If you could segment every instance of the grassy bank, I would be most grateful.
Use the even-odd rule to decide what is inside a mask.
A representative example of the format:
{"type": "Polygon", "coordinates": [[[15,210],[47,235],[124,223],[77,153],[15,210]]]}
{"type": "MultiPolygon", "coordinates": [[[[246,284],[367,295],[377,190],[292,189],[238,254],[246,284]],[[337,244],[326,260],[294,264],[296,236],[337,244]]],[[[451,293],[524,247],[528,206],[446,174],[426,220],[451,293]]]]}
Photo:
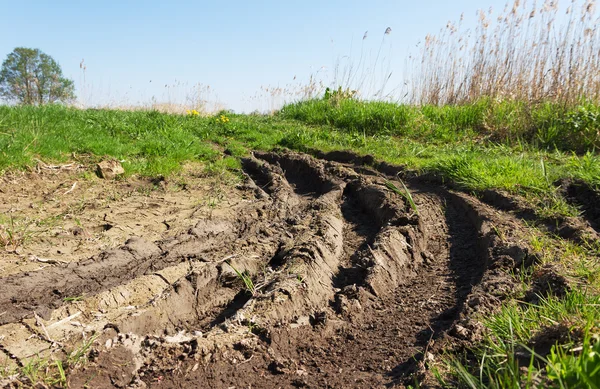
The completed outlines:
{"type": "MultiPolygon", "coordinates": [[[[409,168],[435,171],[464,183],[469,188],[497,187],[511,189],[521,186],[542,187],[544,181],[566,176],[579,177],[594,183],[600,182],[600,167],[593,147],[583,149],[584,153],[562,152],[557,146],[565,147],[557,139],[552,146],[541,147],[534,137],[529,139],[523,134],[504,138],[503,128],[515,128],[509,120],[495,127],[489,127],[488,102],[460,107],[414,107],[377,102],[369,103],[348,99],[336,104],[323,100],[314,100],[287,106],[277,116],[243,115],[225,114],[227,121],[220,120],[220,115],[208,117],[172,115],[149,111],[80,110],[58,106],[30,107],[0,107],[0,169],[30,166],[39,158],[62,162],[76,155],[109,156],[124,160],[128,172],[146,175],[165,174],[178,169],[180,164],[187,160],[213,161],[220,158],[223,147],[230,147],[235,155],[244,154],[249,149],[268,149],[281,146],[297,149],[317,148],[325,150],[352,149],[362,153],[369,153],[389,162],[403,164],[409,168]],[[542,156],[545,160],[546,178],[539,161],[542,156]]],[[[572,125],[570,132],[575,135],[582,126],[572,125]]],[[[587,127],[597,130],[600,118],[587,127]]],[[[515,112],[504,115],[514,118],[515,112]]],[[[556,120],[567,123],[563,117],[556,120]]]]}
{"type": "Polygon", "coordinates": [[[561,104],[548,102],[534,105],[517,101],[495,101],[491,99],[482,99],[474,103],[442,106],[430,105],[417,106],[403,105],[386,102],[367,102],[355,99],[337,98],[335,92],[331,98],[310,100],[286,106],[282,111],[283,117],[299,120],[306,123],[318,125],[328,125],[350,132],[361,132],[367,135],[381,134],[407,137],[415,140],[444,142],[476,139],[501,143],[514,146],[525,143],[532,147],[544,150],[553,150],[572,151],[580,154],[597,149],[600,144],[600,107],[589,102],[567,107],[561,104]]]}
{"type": "Polygon", "coordinates": [[[473,389],[496,388],[598,388],[600,383],[598,371],[600,367],[600,343],[598,338],[600,307],[600,297],[596,295],[577,290],[568,293],[560,298],[552,297],[544,298],[537,304],[526,304],[516,301],[508,301],[498,313],[488,318],[481,319],[487,329],[485,337],[479,346],[465,355],[449,355],[444,362],[445,375],[438,371],[439,383],[448,388],[460,387],[473,389]]]}
{"type": "Polygon", "coordinates": [[[350,99],[336,104],[323,100],[310,101],[288,106],[279,114],[272,116],[226,114],[209,117],[175,115],[141,111],[81,110],[56,106],[32,107],[0,107],[0,170],[32,166],[39,159],[45,162],[60,162],[82,157],[95,160],[108,156],[121,160],[128,174],[139,174],[147,176],[166,175],[178,170],[184,161],[195,160],[235,167],[234,159],[253,149],[267,150],[277,147],[286,147],[296,150],[318,149],[323,150],[351,150],[412,169],[436,174],[469,190],[501,189],[527,196],[550,212],[572,214],[576,211],[555,199],[553,182],[564,177],[580,178],[596,186],[600,184],[600,159],[591,149],[580,155],[552,148],[540,148],[536,142],[517,137],[505,139],[487,136],[481,124],[485,117],[486,103],[465,107],[419,108],[382,103],[366,103],[350,99]],[[231,157],[222,156],[225,149],[231,157]],[[418,128],[410,123],[421,123],[418,128]]]}

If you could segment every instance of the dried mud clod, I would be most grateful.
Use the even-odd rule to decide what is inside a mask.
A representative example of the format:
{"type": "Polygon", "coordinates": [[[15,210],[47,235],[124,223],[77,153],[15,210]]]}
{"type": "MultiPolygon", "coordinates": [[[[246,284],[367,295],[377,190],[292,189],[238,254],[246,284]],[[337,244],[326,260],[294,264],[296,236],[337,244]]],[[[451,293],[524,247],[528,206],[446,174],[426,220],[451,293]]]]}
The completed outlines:
{"type": "Polygon", "coordinates": [[[567,323],[563,322],[541,328],[533,334],[527,343],[527,347],[519,346],[514,352],[520,366],[528,366],[532,361],[539,366],[544,366],[544,359],[548,356],[555,345],[578,344],[584,337],[583,329],[575,328],[567,323]],[[535,350],[534,354],[531,350],[535,350]]]}
{"type": "Polygon", "coordinates": [[[535,272],[532,276],[532,285],[525,295],[525,301],[533,303],[538,303],[541,299],[553,296],[558,297],[564,297],[571,288],[567,279],[562,275],[555,268],[550,265],[546,265],[535,272]]]}
{"type": "Polygon", "coordinates": [[[600,200],[600,192],[589,184],[581,180],[562,179],[555,183],[564,197],[570,202],[581,208],[583,217],[587,220],[596,231],[600,231],[600,211],[597,205],[600,200]]]}
{"type": "Polygon", "coordinates": [[[93,347],[96,357],[86,367],[72,372],[73,386],[93,377],[95,387],[142,387],[158,381],[166,388],[202,381],[213,387],[255,387],[306,386],[371,387],[381,385],[400,385],[425,371],[425,360],[448,335],[464,342],[476,340],[480,330],[472,315],[493,310],[515,290],[507,270],[529,265],[533,259],[526,244],[521,240],[523,227],[513,218],[491,208],[473,197],[417,180],[407,180],[405,195],[389,190],[389,181],[402,188],[395,177],[401,169],[379,164],[371,171],[374,161],[337,153],[320,159],[296,152],[257,153],[241,161],[247,181],[240,187],[250,200],[235,204],[229,214],[200,219],[185,232],[151,243],[140,237],[132,237],[124,245],[79,262],[47,268],[42,272],[19,273],[0,279],[0,355],[11,363],[23,363],[37,356],[53,358],[81,340],[96,336],[93,347]],[[75,300],[64,299],[70,296],[83,296],[75,300]]]}

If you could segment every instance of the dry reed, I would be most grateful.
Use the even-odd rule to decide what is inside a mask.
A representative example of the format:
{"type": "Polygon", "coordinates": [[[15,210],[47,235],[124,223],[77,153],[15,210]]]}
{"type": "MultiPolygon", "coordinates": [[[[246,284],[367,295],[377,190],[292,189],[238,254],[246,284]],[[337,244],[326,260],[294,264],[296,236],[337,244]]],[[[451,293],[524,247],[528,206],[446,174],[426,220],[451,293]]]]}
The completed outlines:
{"type": "MultiPolygon", "coordinates": [[[[80,63],[80,74],[78,88],[78,98],[73,107],[84,109],[89,108],[97,108],[123,110],[129,111],[150,110],[173,114],[186,114],[187,111],[194,110],[198,112],[203,116],[209,116],[226,108],[225,104],[219,101],[218,96],[211,86],[200,83],[193,84],[176,80],[172,83],[160,87],[162,92],[148,96],[145,90],[130,91],[139,98],[133,101],[129,90],[116,96],[109,89],[105,90],[86,81],[87,65],[83,59],[80,63]],[[94,103],[94,101],[102,101],[102,103],[94,103]]],[[[151,79],[148,84],[153,84],[151,79]]]]}
{"type": "Polygon", "coordinates": [[[411,103],[440,105],[469,103],[482,98],[511,99],[532,103],[547,101],[570,105],[578,104],[583,99],[596,103],[600,102],[600,34],[598,28],[600,21],[596,12],[594,0],[572,0],[567,7],[560,7],[558,1],[545,0],[541,7],[521,0],[516,0],[496,17],[493,11],[479,11],[477,27],[473,30],[462,29],[463,16],[458,24],[450,23],[437,35],[428,35],[418,56],[410,58],[408,62],[411,74],[409,98],[411,103]]]}

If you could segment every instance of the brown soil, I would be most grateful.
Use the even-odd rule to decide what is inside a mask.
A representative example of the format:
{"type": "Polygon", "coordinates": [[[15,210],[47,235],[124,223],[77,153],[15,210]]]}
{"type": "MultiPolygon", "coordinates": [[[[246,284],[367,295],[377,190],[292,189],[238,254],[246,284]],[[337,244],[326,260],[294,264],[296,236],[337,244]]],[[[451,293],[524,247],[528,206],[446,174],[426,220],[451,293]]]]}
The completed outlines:
{"type": "Polygon", "coordinates": [[[582,215],[596,231],[600,231],[600,209],[598,206],[600,199],[600,191],[581,180],[562,179],[557,183],[562,192],[563,196],[570,202],[581,208],[582,215]]]}
{"type": "MultiPolygon", "coordinates": [[[[118,236],[126,243],[117,247],[86,246],[87,256],[65,255],[67,263],[46,263],[43,269],[15,266],[0,278],[0,362],[21,367],[34,357],[61,358],[84,340],[94,336],[88,362],[69,371],[68,381],[71,388],[155,387],[160,388],[401,387],[418,381],[426,386],[433,383],[426,367],[436,361],[441,350],[478,340],[480,328],[472,315],[491,311],[516,289],[507,271],[531,262],[521,223],[471,197],[416,178],[405,181],[417,205],[417,213],[403,197],[385,187],[387,179],[402,187],[393,177],[401,169],[385,165],[376,170],[359,165],[349,154],[323,155],[318,159],[298,153],[258,153],[242,162],[247,180],[235,189],[226,189],[228,199],[210,207],[196,203],[206,192],[201,181],[171,194],[166,188],[112,203],[111,225],[142,224],[140,228],[118,236]],[[169,193],[174,204],[188,198],[168,219],[169,230],[154,230],[168,212],[168,201],[154,198],[169,193]],[[153,197],[158,206],[155,219],[143,219],[139,206],[153,197]],[[236,272],[250,275],[252,286],[246,287],[236,272]]],[[[93,209],[81,213],[97,224],[103,211],[93,209]]],[[[10,385],[28,384],[24,378],[17,376],[10,385]]],[[[7,257],[34,255],[25,250],[7,257]]],[[[113,182],[109,185],[133,185],[125,182],[113,182]]]]}
{"type": "Polygon", "coordinates": [[[104,250],[120,246],[129,236],[144,236],[145,240],[154,241],[177,234],[191,225],[188,219],[201,219],[216,213],[229,212],[229,207],[242,200],[227,184],[219,182],[219,177],[207,179],[202,173],[202,165],[192,164],[185,167],[183,173],[166,181],[159,179],[152,180],[131,178],[120,180],[103,180],[97,177],[93,169],[76,164],[53,166],[41,164],[30,172],[6,174],[0,177],[0,234],[12,226],[17,236],[23,236],[25,242],[14,247],[10,245],[0,253],[0,274],[4,276],[29,271],[35,271],[47,266],[49,262],[75,262],[86,259],[104,250]]]}

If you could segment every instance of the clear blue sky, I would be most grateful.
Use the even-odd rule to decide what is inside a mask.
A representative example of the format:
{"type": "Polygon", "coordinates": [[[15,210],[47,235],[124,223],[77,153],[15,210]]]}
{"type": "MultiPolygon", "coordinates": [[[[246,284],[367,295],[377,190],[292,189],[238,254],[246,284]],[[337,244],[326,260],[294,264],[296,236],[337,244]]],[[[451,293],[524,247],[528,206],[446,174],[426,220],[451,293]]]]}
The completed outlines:
{"type": "Polygon", "coordinates": [[[226,107],[238,111],[260,108],[249,98],[259,92],[261,86],[283,86],[297,77],[296,82],[306,82],[309,76],[325,66],[321,75],[329,73],[337,60],[348,54],[356,61],[361,51],[372,60],[381,44],[385,29],[390,26],[393,32],[386,37],[381,54],[396,75],[401,74],[405,56],[428,33],[435,33],[450,20],[457,21],[463,11],[468,22],[476,22],[476,9],[503,8],[506,2],[497,0],[364,1],[332,0],[292,2],[288,1],[255,1],[203,2],[195,1],[80,1],[0,0],[3,17],[0,26],[0,59],[19,46],[39,48],[56,59],[61,65],[66,76],[75,80],[79,93],[87,104],[127,104],[148,103],[153,95],[158,100],[182,98],[185,89],[197,83],[208,85],[214,90],[209,97],[225,103],[226,107]],[[182,83],[169,97],[164,86],[182,83]],[[85,83],[79,65],[83,58],[87,67],[85,83]],[[370,33],[364,44],[361,39],[367,29],[370,33]]]}

